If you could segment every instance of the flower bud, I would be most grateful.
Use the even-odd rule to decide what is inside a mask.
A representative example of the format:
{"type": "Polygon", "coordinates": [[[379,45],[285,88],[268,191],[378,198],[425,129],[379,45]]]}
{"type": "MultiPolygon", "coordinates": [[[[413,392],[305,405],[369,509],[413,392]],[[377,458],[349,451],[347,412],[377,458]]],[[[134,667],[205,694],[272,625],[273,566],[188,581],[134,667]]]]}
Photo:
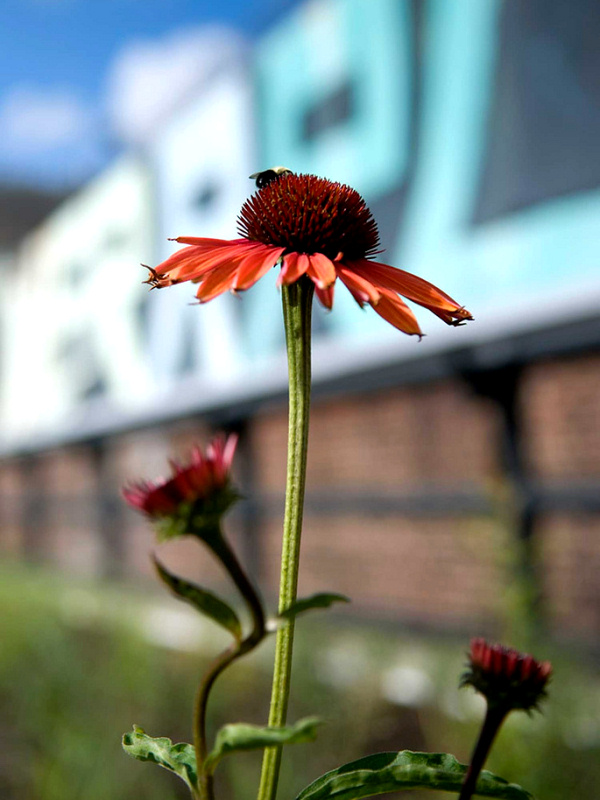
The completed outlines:
{"type": "Polygon", "coordinates": [[[522,709],[528,711],[537,708],[539,701],[546,696],[546,686],[551,677],[552,667],[549,662],[539,662],[531,656],[498,644],[490,645],[482,638],[475,638],[471,641],[468,668],[461,678],[461,686],[470,685],[487,698],[488,705],[502,708],[507,712],[513,709],[522,709]]]}
{"type": "Polygon", "coordinates": [[[199,446],[194,448],[188,463],[181,464],[171,460],[172,474],[170,478],[157,480],[153,482],[143,481],[126,486],[121,493],[129,505],[147,515],[155,524],[159,539],[164,540],[184,535],[195,535],[203,539],[218,529],[220,519],[238,497],[230,482],[230,469],[238,439],[234,435],[227,437],[217,437],[207,448],[204,454],[199,446]]]}

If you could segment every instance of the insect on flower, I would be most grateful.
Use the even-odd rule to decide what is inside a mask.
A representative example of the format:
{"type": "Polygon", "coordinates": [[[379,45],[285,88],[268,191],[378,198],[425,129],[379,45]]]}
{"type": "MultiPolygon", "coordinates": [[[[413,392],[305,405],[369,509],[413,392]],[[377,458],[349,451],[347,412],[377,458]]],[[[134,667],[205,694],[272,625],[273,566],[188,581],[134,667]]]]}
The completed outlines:
{"type": "Polygon", "coordinates": [[[260,189],[266,186],[278,177],[284,174],[292,174],[292,171],[283,166],[276,166],[263,171],[254,173],[248,177],[255,180],[256,187],[260,189]]]}

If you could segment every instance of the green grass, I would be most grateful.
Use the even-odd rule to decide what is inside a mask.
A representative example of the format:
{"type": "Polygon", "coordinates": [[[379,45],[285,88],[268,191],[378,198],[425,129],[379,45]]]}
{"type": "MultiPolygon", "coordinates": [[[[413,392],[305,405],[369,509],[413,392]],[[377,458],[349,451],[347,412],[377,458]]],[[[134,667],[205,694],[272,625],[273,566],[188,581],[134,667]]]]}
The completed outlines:
{"type": "MultiPolygon", "coordinates": [[[[197,622],[194,612],[158,589],[151,593],[88,584],[7,563],[0,567],[0,796],[5,800],[171,800],[187,797],[185,786],[156,765],[136,763],[123,753],[119,738],[136,722],[151,735],[189,741],[191,705],[196,682],[205,662],[228,640],[216,627],[197,622]]],[[[464,761],[469,755],[481,712],[471,691],[456,689],[467,643],[408,637],[338,623],[344,617],[337,611],[314,614],[300,621],[289,721],[316,714],[325,720],[316,744],[295,745],[286,750],[279,798],[291,800],[300,789],[323,772],[373,751],[405,749],[448,750],[464,761]]],[[[596,670],[576,664],[568,655],[546,650],[539,655],[553,659],[556,671],[543,716],[511,715],[488,766],[493,771],[533,792],[541,800],[597,797],[600,780],[600,680],[596,670]]],[[[213,732],[225,722],[241,721],[264,724],[267,715],[272,645],[271,641],[219,681],[209,708],[213,732]]],[[[256,795],[261,754],[246,753],[228,758],[218,770],[218,798],[249,800],[256,795]]]]}

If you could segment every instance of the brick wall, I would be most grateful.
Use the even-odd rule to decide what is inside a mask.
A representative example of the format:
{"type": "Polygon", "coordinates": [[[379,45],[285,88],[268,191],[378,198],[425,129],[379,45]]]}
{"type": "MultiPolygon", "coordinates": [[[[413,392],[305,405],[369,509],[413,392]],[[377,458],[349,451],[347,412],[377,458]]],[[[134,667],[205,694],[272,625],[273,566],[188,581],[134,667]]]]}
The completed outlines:
{"type": "MultiPolygon", "coordinates": [[[[512,590],[510,532],[497,515],[468,500],[476,496],[494,502],[503,479],[501,411],[494,402],[476,395],[459,379],[316,400],[312,411],[301,583],[302,593],[332,589],[352,596],[354,612],[434,626],[476,627],[500,617],[503,604],[512,590]],[[467,497],[465,507],[436,503],[436,498],[467,497]]],[[[154,543],[145,521],[118,502],[118,489],[127,479],[163,475],[167,457],[184,455],[192,442],[206,442],[210,434],[204,423],[188,422],[167,429],[129,434],[106,443],[100,453],[85,447],[47,454],[26,462],[8,462],[0,467],[2,549],[12,553],[28,551],[76,572],[100,573],[113,558],[139,579],[150,572],[148,553],[154,543]]],[[[551,485],[585,481],[586,486],[600,485],[600,355],[531,364],[523,371],[518,400],[522,448],[530,478],[551,485]]],[[[600,514],[573,508],[539,513],[534,528],[544,600],[553,628],[585,639],[595,636],[600,626],[600,514]]],[[[229,526],[268,596],[276,595],[287,436],[287,410],[281,403],[264,407],[245,427],[238,472],[245,475],[245,493],[260,500],[250,517],[236,511],[229,526]]],[[[218,566],[192,542],[164,545],[160,556],[173,569],[214,585],[222,580],[218,566]]]]}
{"type": "Polygon", "coordinates": [[[533,474],[548,480],[588,479],[600,481],[600,357],[595,355],[532,365],[525,372],[521,393],[521,404],[524,427],[524,439],[529,465],[533,474]]]}
{"type": "MultiPolygon", "coordinates": [[[[391,492],[405,491],[430,483],[453,486],[476,484],[499,474],[498,449],[498,415],[492,403],[474,397],[466,386],[457,381],[410,388],[395,389],[348,398],[316,401],[313,405],[310,430],[307,490],[333,492],[337,488],[347,492],[373,490],[391,492]]],[[[251,433],[261,485],[267,491],[281,489],[285,466],[285,451],[287,439],[287,410],[282,408],[262,413],[253,420],[251,433]]]]}
{"type": "MultiPolygon", "coordinates": [[[[305,593],[330,589],[350,595],[358,612],[389,616],[395,615],[417,623],[462,623],[490,615],[499,581],[490,542],[489,520],[466,516],[408,516],[379,510],[387,500],[433,489],[451,490],[480,489],[499,475],[498,447],[499,423],[497,411],[490,402],[475,397],[464,384],[457,381],[315,402],[312,410],[307,479],[307,505],[302,551],[301,590],[305,593]],[[359,509],[361,499],[369,500],[370,515],[359,509]]],[[[286,408],[264,411],[252,422],[251,433],[259,485],[268,493],[281,493],[285,474],[286,408]]],[[[276,592],[281,527],[279,502],[268,517],[264,542],[265,578],[272,593],[276,592]]]]}
{"type": "MultiPolygon", "coordinates": [[[[523,425],[523,440],[528,466],[533,477],[547,486],[583,486],[600,499],[600,357],[596,354],[530,365],[523,376],[520,401],[523,425]]],[[[597,639],[600,624],[600,515],[572,508],[568,513],[560,511],[540,514],[535,530],[544,585],[545,600],[551,621],[564,635],[597,639]]]]}

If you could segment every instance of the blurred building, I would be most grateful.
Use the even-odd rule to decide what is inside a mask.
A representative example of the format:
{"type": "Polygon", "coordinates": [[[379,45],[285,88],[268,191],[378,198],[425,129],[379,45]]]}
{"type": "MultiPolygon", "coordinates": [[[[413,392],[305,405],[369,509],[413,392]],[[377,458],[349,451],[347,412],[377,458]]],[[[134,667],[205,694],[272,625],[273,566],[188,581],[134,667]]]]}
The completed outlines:
{"type": "MultiPolygon", "coordinates": [[[[282,327],[274,275],[264,279],[242,298],[224,297],[196,309],[188,284],[163,292],[143,293],[139,262],[155,264],[169,255],[167,236],[198,235],[234,238],[237,212],[252,187],[245,175],[275,163],[349,183],[364,194],[380,226],[385,261],[430,279],[475,312],[476,322],[456,330],[421,314],[427,337],[420,343],[397,332],[339,291],[331,315],[318,310],[315,321],[314,392],[301,591],[334,590],[353,596],[355,612],[423,626],[481,629],[499,625],[508,601],[523,596],[525,610],[538,615],[557,635],[591,639],[600,625],[600,333],[597,233],[600,220],[600,178],[595,153],[600,134],[600,8],[594,3],[461,1],[421,3],[404,0],[315,0],[298,6],[269,30],[249,54],[241,46],[160,128],[144,149],[124,157],[22,239],[2,301],[0,520],[3,550],[95,573],[144,572],[151,540],[145,525],[122,507],[117,489],[127,479],[160,475],[166,459],[219,426],[240,432],[239,478],[248,500],[233,522],[254,574],[276,594],[286,446],[286,375],[282,327]]],[[[170,552],[172,563],[209,574],[211,565],[182,544],[170,552]]]]}

